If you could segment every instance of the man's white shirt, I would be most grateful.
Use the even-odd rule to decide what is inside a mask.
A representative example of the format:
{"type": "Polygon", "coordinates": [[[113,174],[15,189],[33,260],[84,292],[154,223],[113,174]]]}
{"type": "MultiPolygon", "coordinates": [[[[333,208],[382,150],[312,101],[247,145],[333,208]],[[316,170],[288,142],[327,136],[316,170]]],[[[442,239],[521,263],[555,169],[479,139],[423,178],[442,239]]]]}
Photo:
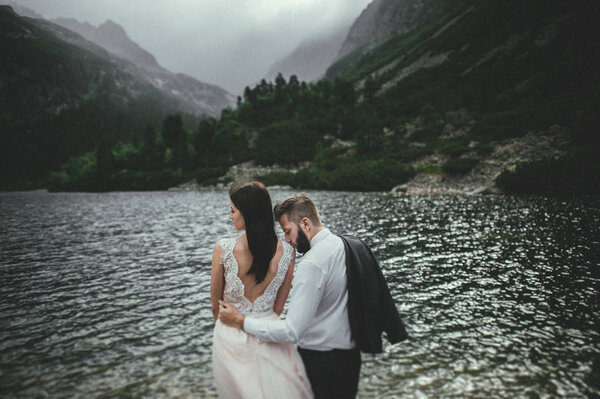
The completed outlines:
{"type": "Polygon", "coordinates": [[[347,309],[348,296],[344,245],[341,239],[324,227],[310,242],[311,248],[302,258],[294,275],[286,318],[281,320],[265,320],[246,317],[244,323],[244,330],[265,342],[296,343],[302,348],[311,350],[352,349],[355,345],[351,338],[347,309]]]}

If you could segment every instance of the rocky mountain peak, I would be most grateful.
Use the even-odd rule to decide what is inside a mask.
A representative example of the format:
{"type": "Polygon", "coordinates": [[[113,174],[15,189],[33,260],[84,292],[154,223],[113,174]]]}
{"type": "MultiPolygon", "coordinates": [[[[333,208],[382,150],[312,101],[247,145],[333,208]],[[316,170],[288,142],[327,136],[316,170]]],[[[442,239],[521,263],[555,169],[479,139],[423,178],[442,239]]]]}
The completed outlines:
{"type": "Polygon", "coordinates": [[[162,69],[152,54],[142,48],[130,39],[125,29],[117,23],[109,19],[103,23],[96,27],[86,22],[81,22],[72,18],[58,18],[51,21],[56,24],[64,27],[83,36],[86,39],[102,47],[111,53],[119,57],[132,62],[137,65],[146,69],[155,70],[162,70],[162,69]]]}
{"type": "Polygon", "coordinates": [[[15,16],[17,15],[13,8],[9,5],[1,5],[0,3],[0,14],[8,16],[15,16]]]}
{"type": "Polygon", "coordinates": [[[426,4],[428,0],[373,0],[356,20],[352,26],[345,41],[342,45],[337,57],[338,60],[344,57],[357,49],[373,47],[381,43],[393,35],[408,32],[427,11],[426,4]]]}
{"type": "Polygon", "coordinates": [[[98,26],[98,31],[103,32],[117,38],[118,37],[129,39],[125,30],[122,26],[116,23],[112,19],[107,19],[106,21],[98,26]]]}
{"type": "Polygon", "coordinates": [[[105,48],[112,53],[118,56],[131,61],[138,65],[148,69],[161,69],[161,68],[153,55],[139,46],[139,45],[131,40],[122,26],[109,19],[95,29],[89,39],[94,42],[105,48]]]}
{"type": "Polygon", "coordinates": [[[102,47],[110,53],[122,59],[130,62],[127,67],[130,73],[143,81],[148,82],[165,94],[178,100],[182,109],[187,112],[207,114],[213,116],[218,116],[222,109],[233,106],[234,98],[224,90],[216,86],[200,82],[186,75],[172,73],[161,66],[152,54],[130,39],[125,29],[113,20],[109,19],[97,27],[86,22],[82,23],[74,19],[61,18],[51,21],[79,34],[91,42],[102,47]]]}
{"type": "Polygon", "coordinates": [[[110,50],[115,50],[115,53],[119,52],[122,54],[116,54],[119,55],[126,56],[128,53],[131,57],[134,53],[136,57],[139,57],[140,53],[145,53],[146,58],[152,57],[150,53],[148,53],[131,40],[122,26],[109,19],[94,29],[93,36],[94,41],[110,50]]]}
{"type": "Polygon", "coordinates": [[[39,19],[43,18],[41,15],[30,9],[26,7],[20,5],[13,2],[8,2],[6,5],[4,2],[0,2],[0,7],[6,8],[4,7],[12,8],[11,12],[18,14],[18,15],[30,18],[34,18],[39,19]]]}
{"type": "Polygon", "coordinates": [[[73,18],[66,18],[60,17],[52,21],[53,22],[70,30],[79,34],[85,38],[85,39],[90,40],[96,29],[95,27],[87,22],[82,23],[77,20],[73,18]]]}

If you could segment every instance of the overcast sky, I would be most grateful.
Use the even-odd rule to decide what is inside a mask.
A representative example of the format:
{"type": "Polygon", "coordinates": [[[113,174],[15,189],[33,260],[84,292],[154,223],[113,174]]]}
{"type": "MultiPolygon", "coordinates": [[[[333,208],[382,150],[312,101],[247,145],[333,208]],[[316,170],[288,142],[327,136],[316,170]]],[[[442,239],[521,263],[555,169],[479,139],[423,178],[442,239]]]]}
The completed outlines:
{"type": "Polygon", "coordinates": [[[266,76],[271,65],[291,52],[305,39],[332,31],[343,26],[349,26],[372,0],[8,0],[34,10],[46,18],[69,17],[98,26],[106,20],[111,19],[124,27],[131,39],[153,54],[162,66],[174,72],[182,72],[204,82],[217,84],[235,95],[241,94],[245,86],[251,86],[266,76]]]}

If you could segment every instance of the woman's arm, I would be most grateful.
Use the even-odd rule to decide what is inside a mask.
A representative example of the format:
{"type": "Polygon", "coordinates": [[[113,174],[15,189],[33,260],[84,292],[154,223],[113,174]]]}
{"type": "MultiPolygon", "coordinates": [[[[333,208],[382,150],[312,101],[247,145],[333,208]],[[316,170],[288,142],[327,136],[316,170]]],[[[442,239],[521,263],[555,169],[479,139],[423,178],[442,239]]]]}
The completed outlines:
{"type": "Polygon", "coordinates": [[[223,250],[221,248],[218,244],[215,244],[212,259],[211,284],[211,306],[214,320],[218,319],[219,309],[219,300],[223,300],[224,282],[224,268],[221,262],[221,258],[223,250]]]}
{"type": "Polygon", "coordinates": [[[277,293],[276,299],[273,307],[275,314],[276,312],[279,316],[283,310],[283,309],[291,288],[292,280],[294,271],[295,259],[295,251],[293,251],[293,256],[290,264],[288,267],[284,280],[277,293]]]}

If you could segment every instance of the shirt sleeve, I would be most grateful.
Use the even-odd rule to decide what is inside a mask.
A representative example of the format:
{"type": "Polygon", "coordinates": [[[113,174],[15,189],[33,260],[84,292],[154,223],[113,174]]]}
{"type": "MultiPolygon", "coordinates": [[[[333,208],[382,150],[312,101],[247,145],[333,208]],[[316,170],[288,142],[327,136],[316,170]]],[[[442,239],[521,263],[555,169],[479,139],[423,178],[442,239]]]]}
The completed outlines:
{"type": "Polygon", "coordinates": [[[291,343],[296,343],[313,320],[322,297],[325,283],[325,274],[322,269],[318,267],[313,263],[303,262],[298,269],[296,274],[293,279],[293,286],[290,295],[290,300],[287,315],[285,319],[277,320],[268,320],[246,317],[244,321],[244,330],[248,333],[254,335],[264,342],[291,343]]]}

